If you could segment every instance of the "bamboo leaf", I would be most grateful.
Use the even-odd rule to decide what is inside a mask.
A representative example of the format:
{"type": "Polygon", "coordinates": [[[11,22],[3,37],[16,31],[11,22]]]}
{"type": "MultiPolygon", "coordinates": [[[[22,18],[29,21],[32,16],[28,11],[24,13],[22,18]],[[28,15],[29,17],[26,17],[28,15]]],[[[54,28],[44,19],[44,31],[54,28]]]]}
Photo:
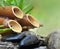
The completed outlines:
{"type": "Polygon", "coordinates": [[[27,6],[22,10],[26,13],[26,14],[30,12],[33,8],[33,6],[29,5],[27,6]]]}
{"type": "Polygon", "coordinates": [[[6,28],[4,29],[0,29],[0,33],[4,33],[4,32],[12,30],[10,28],[6,28]]]}
{"type": "Polygon", "coordinates": [[[23,1],[25,0],[20,0],[19,3],[19,8],[22,9],[23,9],[23,1]]]}
{"type": "Polygon", "coordinates": [[[4,2],[3,4],[4,0],[0,0],[1,2],[0,1],[0,6],[3,6],[4,8],[4,2]]]}
{"type": "Polygon", "coordinates": [[[3,1],[5,6],[9,5],[10,7],[12,0],[5,0],[3,1]]]}
{"type": "Polygon", "coordinates": [[[4,25],[0,25],[0,28],[4,28],[4,25]]]}
{"type": "Polygon", "coordinates": [[[14,3],[17,7],[18,5],[18,4],[17,0],[14,0],[14,3]]]}
{"type": "Polygon", "coordinates": [[[33,7],[32,7],[24,13],[26,13],[26,14],[32,11],[33,7]]]}

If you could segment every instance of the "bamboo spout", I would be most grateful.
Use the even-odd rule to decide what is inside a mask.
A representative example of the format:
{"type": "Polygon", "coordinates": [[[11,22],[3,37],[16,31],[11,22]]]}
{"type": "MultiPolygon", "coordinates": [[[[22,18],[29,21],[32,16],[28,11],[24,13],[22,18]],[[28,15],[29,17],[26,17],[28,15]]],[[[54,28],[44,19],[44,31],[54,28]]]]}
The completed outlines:
{"type": "Polygon", "coordinates": [[[20,33],[22,31],[22,27],[21,26],[17,21],[13,20],[9,20],[7,24],[8,24],[9,28],[13,30],[11,31],[17,32],[15,33],[20,33]]]}
{"type": "Polygon", "coordinates": [[[37,28],[41,26],[42,25],[38,23],[35,19],[35,17],[34,19],[31,15],[28,14],[24,15],[23,19],[16,20],[24,27],[25,26],[29,26],[29,28],[37,28]]]}
{"type": "Polygon", "coordinates": [[[6,6],[4,7],[0,7],[0,15],[6,17],[13,19],[16,18],[21,18],[19,19],[23,18],[23,12],[21,11],[22,10],[15,6],[6,6]]]}
{"type": "Polygon", "coordinates": [[[4,25],[4,28],[8,28],[9,27],[11,29],[13,29],[11,30],[17,33],[20,33],[22,31],[22,27],[21,26],[17,21],[8,19],[3,17],[0,17],[0,25],[4,25]]]}

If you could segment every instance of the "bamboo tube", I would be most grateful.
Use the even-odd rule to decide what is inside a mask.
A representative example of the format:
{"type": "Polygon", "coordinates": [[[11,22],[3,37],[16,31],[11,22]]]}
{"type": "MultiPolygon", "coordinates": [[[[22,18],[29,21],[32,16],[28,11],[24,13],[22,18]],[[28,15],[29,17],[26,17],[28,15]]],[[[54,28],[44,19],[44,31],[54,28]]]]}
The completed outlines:
{"type": "Polygon", "coordinates": [[[0,25],[4,25],[5,28],[8,27],[11,29],[12,29],[12,31],[19,33],[22,31],[22,27],[21,26],[17,21],[8,19],[6,18],[0,17],[0,25]]]}
{"type": "Polygon", "coordinates": [[[19,19],[23,18],[23,12],[21,11],[22,10],[15,6],[6,6],[4,7],[0,7],[0,16],[4,16],[12,19],[17,18],[21,18],[19,19]]]}
{"type": "Polygon", "coordinates": [[[19,33],[21,33],[22,29],[21,25],[16,21],[14,20],[9,20],[7,24],[8,24],[9,28],[13,30],[12,31],[19,33]]]}
{"type": "Polygon", "coordinates": [[[17,19],[18,22],[24,27],[25,26],[31,28],[37,28],[41,26],[42,26],[42,25],[38,23],[35,19],[35,17],[34,19],[31,15],[27,14],[25,15],[24,15],[23,19],[17,19]]]}

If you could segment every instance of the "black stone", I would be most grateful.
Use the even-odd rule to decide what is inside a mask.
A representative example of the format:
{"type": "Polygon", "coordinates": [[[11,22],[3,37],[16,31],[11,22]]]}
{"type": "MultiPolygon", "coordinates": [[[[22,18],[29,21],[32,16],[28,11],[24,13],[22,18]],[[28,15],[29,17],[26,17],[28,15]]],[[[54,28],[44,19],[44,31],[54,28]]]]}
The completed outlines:
{"type": "Polygon", "coordinates": [[[20,34],[14,34],[6,36],[5,36],[0,40],[5,41],[14,42],[18,42],[24,38],[25,36],[30,35],[31,32],[29,31],[23,31],[25,32],[21,32],[20,34]]]}
{"type": "Polygon", "coordinates": [[[40,41],[38,39],[35,35],[27,35],[19,44],[20,48],[23,49],[23,48],[27,49],[31,48],[38,47],[40,41]]]}

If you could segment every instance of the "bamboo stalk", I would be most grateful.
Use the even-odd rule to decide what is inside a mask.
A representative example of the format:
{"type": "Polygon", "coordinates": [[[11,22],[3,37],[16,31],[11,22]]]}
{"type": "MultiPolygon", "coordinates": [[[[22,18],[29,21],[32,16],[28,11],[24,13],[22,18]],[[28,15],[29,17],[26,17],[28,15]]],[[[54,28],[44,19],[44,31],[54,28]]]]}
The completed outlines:
{"type": "Polygon", "coordinates": [[[42,26],[42,25],[38,23],[35,19],[35,18],[28,14],[25,14],[23,18],[21,19],[17,19],[17,20],[23,27],[26,26],[26,28],[38,28],[42,26]]]}
{"type": "Polygon", "coordinates": [[[13,31],[17,33],[21,33],[22,29],[21,25],[16,21],[14,20],[9,20],[7,24],[8,24],[9,28],[13,30],[11,31],[13,31]]]}
{"type": "Polygon", "coordinates": [[[0,7],[0,16],[2,16],[7,17],[12,19],[17,18],[21,18],[19,19],[23,18],[23,13],[20,8],[19,8],[15,6],[7,6],[3,7],[0,7]]]}

